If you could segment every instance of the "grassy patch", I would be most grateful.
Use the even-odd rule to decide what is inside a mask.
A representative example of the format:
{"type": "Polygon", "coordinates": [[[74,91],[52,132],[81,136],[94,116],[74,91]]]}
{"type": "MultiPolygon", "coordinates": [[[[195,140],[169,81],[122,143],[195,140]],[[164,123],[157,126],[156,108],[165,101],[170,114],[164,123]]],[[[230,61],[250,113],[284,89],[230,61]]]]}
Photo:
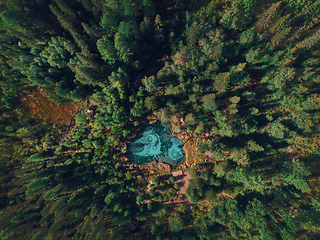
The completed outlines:
{"type": "Polygon", "coordinates": [[[188,140],[190,141],[187,141],[184,145],[183,149],[186,155],[186,159],[185,164],[188,166],[190,166],[194,164],[195,154],[195,144],[192,140],[188,140]]]}

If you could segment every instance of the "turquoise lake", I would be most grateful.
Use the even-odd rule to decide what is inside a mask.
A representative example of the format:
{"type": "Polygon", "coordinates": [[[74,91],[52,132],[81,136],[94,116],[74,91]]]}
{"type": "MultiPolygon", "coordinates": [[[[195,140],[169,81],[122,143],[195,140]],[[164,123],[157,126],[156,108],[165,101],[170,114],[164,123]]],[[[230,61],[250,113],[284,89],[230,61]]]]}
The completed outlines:
{"type": "Polygon", "coordinates": [[[178,138],[172,135],[171,124],[157,123],[155,124],[146,125],[137,135],[129,145],[128,152],[128,156],[133,162],[141,164],[142,163],[147,163],[155,160],[173,165],[181,162],[185,159],[185,155],[182,148],[184,143],[178,138]]]}

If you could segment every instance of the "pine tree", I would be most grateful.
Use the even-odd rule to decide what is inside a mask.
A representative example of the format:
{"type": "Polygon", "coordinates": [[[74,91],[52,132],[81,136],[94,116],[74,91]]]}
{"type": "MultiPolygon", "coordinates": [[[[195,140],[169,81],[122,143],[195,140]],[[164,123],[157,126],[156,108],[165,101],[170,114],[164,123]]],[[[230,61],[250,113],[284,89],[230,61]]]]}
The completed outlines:
{"type": "Polygon", "coordinates": [[[284,131],[285,129],[284,125],[279,122],[272,122],[270,126],[267,130],[269,136],[277,140],[278,139],[283,139],[285,135],[284,131]]]}
{"type": "Polygon", "coordinates": [[[231,29],[238,30],[238,29],[242,30],[245,24],[243,21],[245,18],[244,16],[240,17],[241,15],[241,13],[239,7],[240,7],[238,3],[234,2],[233,2],[231,6],[225,6],[225,10],[222,14],[221,12],[221,18],[219,23],[225,28],[227,29],[231,29]]]}
{"type": "Polygon", "coordinates": [[[290,26],[290,14],[288,14],[284,16],[279,18],[273,25],[274,26],[270,26],[268,30],[273,36],[271,37],[270,42],[271,47],[276,47],[281,41],[285,39],[285,38],[291,31],[292,30],[290,26]]]}
{"type": "Polygon", "coordinates": [[[154,26],[155,32],[154,37],[156,42],[158,43],[162,43],[164,40],[164,36],[161,18],[160,15],[157,14],[155,20],[155,28],[154,26]]]}
{"type": "Polygon", "coordinates": [[[235,162],[239,165],[241,165],[245,166],[249,165],[249,159],[250,159],[246,150],[244,149],[235,149],[231,152],[233,152],[232,159],[235,162]]]}
{"type": "Polygon", "coordinates": [[[225,92],[228,87],[230,79],[230,73],[228,72],[223,72],[225,73],[220,73],[213,79],[214,81],[214,90],[219,92],[217,94],[225,92]]]}
{"type": "Polygon", "coordinates": [[[147,91],[151,93],[154,93],[156,89],[157,89],[159,85],[158,86],[158,81],[156,77],[152,75],[153,76],[147,77],[145,76],[142,80],[142,82],[144,85],[147,91]]]}
{"type": "Polygon", "coordinates": [[[217,176],[219,178],[223,177],[227,172],[229,168],[228,164],[229,166],[228,160],[223,160],[225,161],[220,162],[216,164],[215,164],[214,168],[214,172],[217,176]]]}
{"type": "Polygon", "coordinates": [[[272,4],[272,6],[270,8],[258,17],[258,21],[255,23],[255,27],[259,30],[265,30],[269,28],[273,22],[274,20],[278,20],[280,12],[279,9],[281,5],[281,2],[276,2],[278,3],[272,4]]]}
{"type": "Polygon", "coordinates": [[[31,47],[35,47],[36,46],[35,42],[39,42],[42,40],[42,36],[40,36],[39,32],[35,31],[35,25],[33,21],[33,16],[30,16],[26,15],[25,17],[22,15],[23,11],[19,11],[11,9],[7,11],[3,11],[0,16],[2,21],[2,24],[5,29],[16,37],[21,39],[24,43],[31,47]]]}
{"type": "Polygon", "coordinates": [[[128,2],[123,2],[121,7],[124,8],[123,14],[127,21],[130,22],[135,22],[137,21],[136,14],[132,5],[128,2]]]}
{"type": "Polygon", "coordinates": [[[72,36],[75,42],[81,50],[83,52],[90,52],[89,49],[90,49],[86,41],[85,37],[76,30],[77,25],[81,25],[78,18],[76,14],[74,14],[72,10],[64,4],[61,0],[57,0],[57,3],[58,7],[52,4],[49,5],[50,9],[57,19],[63,28],[69,32],[72,36]]]}
{"type": "Polygon", "coordinates": [[[157,99],[155,96],[148,96],[147,98],[146,96],[144,103],[147,110],[154,110],[158,108],[157,99]]]}
{"type": "Polygon", "coordinates": [[[291,51],[292,53],[296,53],[298,51],[300,52],[304,50],[304,49],[309,50],[310,50],[320,42],[320,30],[317,30],[314,34],[309,37],[308,37],[302,41],[298,43],[297,44],[291,51]]]}
{"type": "Polygon", "coordinates": [[[104,38],[98,40],[97,43],[97,48],[101,55],[103,60],[109,63],[110,64],[114,64],[117,58],[117,57],[115,54],[116,50],[112,41],[109,39],[105,37],[102,37],[104,38]]]}
{"type": "Polygon", "coordinates": [[[287,168],[287,173],[284,174],[284,179],[289,183],[294,185],[297,189],[302,191],[303,192],[308,192],[310,189],[305,178],[311,174],[308,169],[307,170],[303,162],[301,162],[298,160],[293,159],[292,162],[290,162],[287,168]]]}
{"type": "Polygon", "coordinates": [[[142,2],[142,6],[144,13],[144,15],[150,16],[154,16],[155,14],[155,6],[152,0],[143,0],[142,2]]]}
{"type": "Polygon", "coordinates": [[[46,178],[43,178],[39,179],[35,179],[31,182],[28,185],[28,189],[30,190],[34,190],[44,187],[44,186],[48,181],[48,179],[46,178]]]}
{"type": "Polygon", "coordinates": [[[202,100],[205,111],[210,112],[212,112],[216,110],[217,109],[217,105],[215,101],[216,95],[211,93],[211,94],[204,95],[201,100],[202,100]]]}
{"type": "Polygon", "coordinates": [[[264,151],[264,148],[256,143],[255,141],[251,140],[250,139],[247,143],[248,149],[251,151],[257,152],[261,152],[264,151]]]}
{"type": "Polygon", "coordinates": [[[109,37],[113,36],[113,34],[117,31],[119,23],[118,24],[118,19],[114,16],[112,15],[104,14],[102,18],[101,19],[100,25],[104,34],[109,37]]]}
{"type": "Polygon", "coordinates": [[[154,35],[154,31],[153,27],[154,27],[151,22],[149,18],[148,17],[144,17],[143,21],[140,24],[140,29],[142,37],[146,39],[146,41],[150,41],[152,40],[154,35]]]}
{"type": "Polygon", "coordinates": [[[119,32],[116,33],[114,39],[114,44],[116,51],[117,49],[117,54],[118,54],[121,61],[125,62],[129,61],[130,57],[131,56],[135,54],[132,51],[130,43],[131,43],[129,37],[131,34],[130,28],[124,28],[125,23],[121,22],[119,28],[119,32]]]}
{"type": "Polygon", "coordinates": [[[84,22],[81,22],[81,24],[84,30],[91,38],[96,39],[103,37],[101,36],[101,32],[98,30],[97,26],[88,26],[90,25],[84,22]]]}

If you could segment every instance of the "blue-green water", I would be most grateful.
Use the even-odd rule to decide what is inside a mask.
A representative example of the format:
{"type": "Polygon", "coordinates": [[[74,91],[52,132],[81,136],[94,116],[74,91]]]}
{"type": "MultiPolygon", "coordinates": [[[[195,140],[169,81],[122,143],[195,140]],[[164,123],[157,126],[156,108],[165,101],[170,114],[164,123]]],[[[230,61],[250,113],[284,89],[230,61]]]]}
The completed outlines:
{"type": "Polygon", "coordinates": [[[171,126],[170,124],[162,124],[154,124],[145,126],[142,131],[138,133],[136,138],[129,144],[129,157],[133,162],[138,163],[147,163],[155,160],[175,165],[176,164],[184,160],[185,155],[182,148],[184,143],[178,138],[172,135],[171,126]]]}

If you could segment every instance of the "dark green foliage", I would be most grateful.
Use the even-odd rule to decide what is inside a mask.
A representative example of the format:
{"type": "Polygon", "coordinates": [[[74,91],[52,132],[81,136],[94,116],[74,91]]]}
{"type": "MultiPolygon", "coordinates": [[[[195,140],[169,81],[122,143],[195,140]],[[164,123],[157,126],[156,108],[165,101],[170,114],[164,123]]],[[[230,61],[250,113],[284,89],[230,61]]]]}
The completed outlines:
{"type": "Polygon", "coordinates": [[[308,192],[310,189],[305,179],[305,178],[311,174],[306,168],[303,163],[298,160],[293,159],[288,165],[287,173],[285,174],[284,175],[284,179],[289,183],[294,185],[297,189],[302,191],[303,192],[308,192]]]}
{"type": "Polygon", "coordinates": [[[175,211],[171,217],[169,223],[172,230],[172,232],[178,232],[185,228],[186,224],[186,220],[185,220],[183,215],[182,212],[178,211],[175,211]]]}
{"type": "Polygon", "coordinates": [[[142,81],[145,87],[148,92],[153,93],[157,88],[158,87],[157,80],[154,76],[149,76],[151,77],[146,77],[142,79],[142,81]]]}
{"type": "Polygon", "coordinates": [[[197,170],[197,168],[193,167],[191,168],[190,169],[190,178],[192,179],[196,179],[198,175],[197,170]]]}
{"type": "Polygon", "coordinates": [[[83,125],[87,124],[87,118],[85,114],[83,113],[79,113],[79,115],[78,113],[76,117],[75,120],[76,118],[76,123],[79,125],[83,125]]]}
{"type": "Polygon", "coordinates": [[[42,152],[38,152],[40,153],[36,153],[32,155],[28,158],[28,161],[38,162],[43,160],[44,157],[42,152]]]}
{"type": "Polygon", "coordinates": [[[214,168],[214,172],[219,178],[224,176],[226,173],[228,169],[228,161],[223,161],[218,163],[217,163],[214,168]]]}
{"type": "Polygon", "coordinates": [[[174,177],[170,177],[170,179],[169,179],[171,183],[174,183],[175,182],[175,178],[174,177]]]}
{"type": "Polygon", "coordinates": [[[30,190],[34,190],[44,187],[44,186],[48,181],[48,179],[47,178],[44,178],[40,179],[35,179],[31,182],[30,183],[29,185],[28,183],[28,189],[30,190]]]}
{"type": "Polygon", "coordinates": [[[0,165],[0,239],[164,239],[170,236],[174,239],[319,239],[319,205],[317,149],[319,144],[319,44],[320,40],[319,21],[320,1],[255,1],[251,0],[217,1],[191,1],[55,0],[13,1],[5,0],[0,2],[0,66],[1,70],[0,93],[0,146],[1,150],[0,165]],[[175,132],[185,140],[195,143],[196,154],[191,154],[190,180],[184,196],[180,191],[183,184],[178,177],[159,176],[152,179],[151,188],[147,191],[148,172],[127,160],[128,145],[138,129],[151,120],[153,115],[164,123],[173,122],[175,132]],[[69,125],[51,124],[45,113],[35,108],[35,91],[59,104],[80,103],[72,111],[73,116],[69,125]]]}
{"type": "Polygon", "coordinates": [[[156,177],[152,179],[152,181],[154,184],[159,185],[160,181],[159,177],[156,177]]]}
{"type": "Polygon", "coordinates": [[[103,38],[98,40],[97,43],[97,48],[101,55],[103,60],[111,64],[114,64],[117,58],[116,59],[115,53],[115,49],[113,44],[111,40],[105,37],[103,38]]]}
{"type": "Polygon", "coordinates": [[[202,180],[198,179],[191,179],[186,190],[186,196],[190,199],[188,200],[192,203],[200,202],[198,201],[204,200],[204,193],[203,184],[202,180]]]}

